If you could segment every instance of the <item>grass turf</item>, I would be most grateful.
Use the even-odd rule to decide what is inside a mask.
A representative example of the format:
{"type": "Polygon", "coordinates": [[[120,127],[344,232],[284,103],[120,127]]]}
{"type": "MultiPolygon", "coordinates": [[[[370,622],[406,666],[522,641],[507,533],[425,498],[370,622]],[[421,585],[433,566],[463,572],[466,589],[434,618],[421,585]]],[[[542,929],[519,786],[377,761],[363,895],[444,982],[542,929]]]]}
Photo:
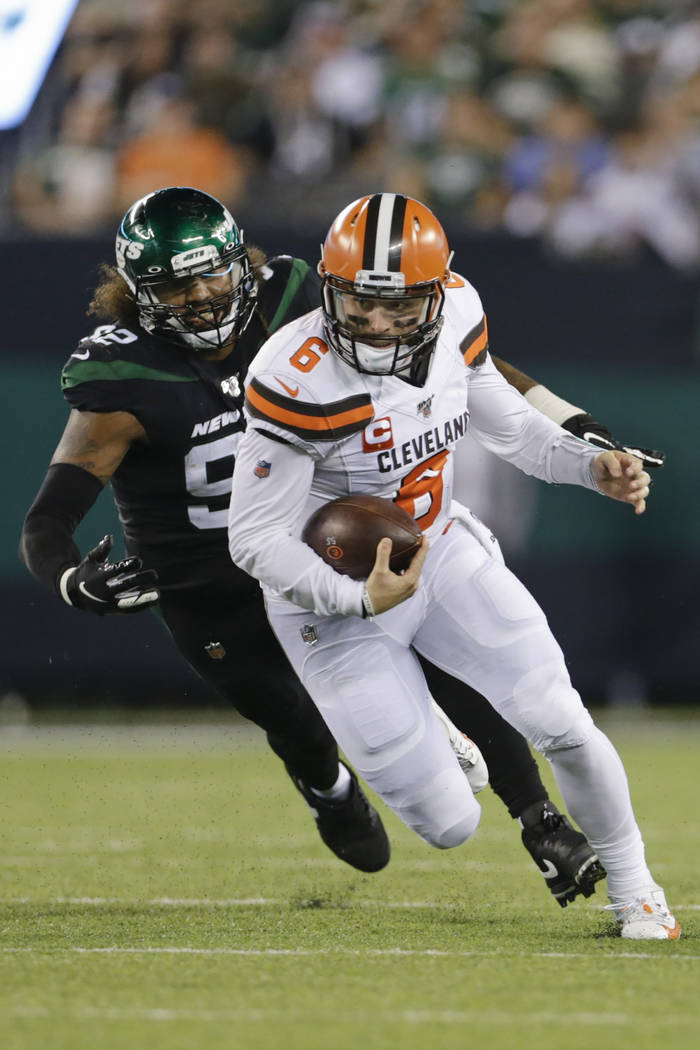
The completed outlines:
{"type": "MultiPolygon", "coordinates": [[[[0,1045],[6,1050],[238,1049],[243,1050],[395,1050],[619,1048],[697,1047],[699,957],[697,876],[700,817],[693,799],[700,730],[691,713],[652,715],[630,712],[602,721],[624,757],[651,864],[684,928],[680,942],[627,942],[617,937],[601,887],[592,899],[559,909],[519,842],[518,830],[491,791],[484,792],[482,825],[472,843],[450,852],[432,851],[378,803],[393,842],[393,861],[383,873],[363,876],[339,862],[320,844],[311,817],[257,731],[238,724],[34,728],[0,737],[0,1045]]],[[[558,802],[548,765],[540,762],[545,780],[558,802]]]]}

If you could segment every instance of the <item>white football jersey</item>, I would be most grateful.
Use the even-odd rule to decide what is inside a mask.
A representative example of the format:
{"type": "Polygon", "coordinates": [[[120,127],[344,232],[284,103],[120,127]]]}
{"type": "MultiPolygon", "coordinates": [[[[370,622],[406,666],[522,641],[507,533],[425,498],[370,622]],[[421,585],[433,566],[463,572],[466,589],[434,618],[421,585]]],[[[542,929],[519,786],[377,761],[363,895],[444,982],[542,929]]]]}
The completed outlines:
{"type": "Polygon", "coordinates": [[[468,427],[468,372],[464,353],[472,359],[486,348],[485,317],[475,290],[460,278],[460,288],[448,292],[442,330],[425,385],[419,388],[395,376],[376,376],[359,373],[338,358],[323,340],[323,314],[319,309],[280,331],[268,341],[254,360],[249,373],[246,404],[250,427],[273,433],[305,450],[315,461],[316,467],[306,516],[322,503],[352,492],[369,493],[396,501],[409,512],[429,536],[445,527],[452,489],[452,449],[468,427]]]}
{"type": "Polygon", "coordinates": [[[282,328],[265,343],[251,365],[247,379],[246,406],[249,428],[240,447],[235,470],[230,525],[232,558],[273,592],[316,612],[360,612],[361,585],[337,574],[296,538],[293,547],[282,541],[281,526],[293,537],[299,536],[306,520],[322,504],[349,493],[368,493],[394,500],[414,517],[431,541],[447,527],[452,496],[453,449],[468,428],[487,448],[546,481],[568,481],[593,487],[589,467],[596,450],[573,438],[534,409],[499,374],[489,358],[486,318],[477,292],[464,278],[453,274],[447,285],[442,326],[424,386],[417,387],[396,376],[359,373],[330,350],[324,339],[323,312],[319,309],[282,328]],[[285,554],[270,551],[273,533],[265,528],[273,518],[285,554]],[[316,593],[312,579],[323,579],[334,593],[316,593]]]}

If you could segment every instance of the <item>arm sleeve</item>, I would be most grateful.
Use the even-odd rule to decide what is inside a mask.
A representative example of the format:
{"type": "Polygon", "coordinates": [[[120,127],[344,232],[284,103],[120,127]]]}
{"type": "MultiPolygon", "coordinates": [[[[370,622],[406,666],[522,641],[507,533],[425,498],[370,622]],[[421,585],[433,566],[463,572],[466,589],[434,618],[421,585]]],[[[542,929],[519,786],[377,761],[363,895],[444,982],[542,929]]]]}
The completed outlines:
{"type": "Polygon", "coordinates": [[[362,615],[363,584],[335,572],[307,545],[298,538],[314,472],[314,463],[310,456],[293,446],[274,440],[258,430],[251,428],[246,433],[238,451],[234,472],[229,522],[229,546],[232,559],[238,566],[290,602],[321,615],[362,615]],[[254,471],[263,463],[268,475],[262,477],[254,471]]]}
{"type": "Polygon", "coordinates": [[[82,556],[72,537],[77,526],[98,497],[104,487],[98,478],[81,468],[72,464],[58,463],[50,466],[40,489],[24,520],[19,547],[19,557],[34,576],[50,588],[58,591],[58,581],[66,569],[79,563],[82,556]]]}
{"type": "Polygon", "coordinates": [[[477,441],[490,451],[515,465],[525,473],[550,483],[563,484],[576,484],[599,492],[591,471],[592,462],[600,451],[573,437],[530,405],[497,371],[491,360],[487,359],[470,378],[470,431],[477,441]]]}

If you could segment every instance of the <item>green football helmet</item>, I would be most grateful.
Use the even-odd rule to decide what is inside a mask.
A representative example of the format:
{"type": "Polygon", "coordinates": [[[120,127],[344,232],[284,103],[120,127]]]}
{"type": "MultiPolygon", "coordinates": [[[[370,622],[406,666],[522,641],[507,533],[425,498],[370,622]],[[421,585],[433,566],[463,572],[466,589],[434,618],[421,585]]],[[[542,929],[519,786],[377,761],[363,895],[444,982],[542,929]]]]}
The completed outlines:
{"type": "Polygon", "coordinates": [[[227,209],[215,198],[202,191],[187,187],[170,187],[150,193],[132,205],[121,222],[116,239],[117,269],[134,296],[143,328],[152,334],[194,351],[219,350],[240,336],[249,322],[255,306],[257,286],[241,231],[227,209]]]}

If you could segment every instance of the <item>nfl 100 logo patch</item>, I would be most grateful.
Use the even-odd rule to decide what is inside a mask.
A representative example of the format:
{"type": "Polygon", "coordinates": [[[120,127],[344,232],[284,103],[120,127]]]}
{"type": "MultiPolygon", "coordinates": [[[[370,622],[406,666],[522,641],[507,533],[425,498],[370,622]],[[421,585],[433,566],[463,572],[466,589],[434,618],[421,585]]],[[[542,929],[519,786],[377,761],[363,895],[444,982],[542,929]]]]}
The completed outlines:
{"type": "Polygon", "coordinates": [[[425,418],[430,418],[432,411],[432,402],[434,398],[434,394],[417,404],[417,413],[425,418]]]}
{"type": "Polygon", "coordinates": [[[220,386],[224,395],[233,398],[239,398],[241,394],[241,390],[239,381],[237,375],[231,375],[221,381],[220,386]]]}
{"type": "Polygon", "coordinates": [[[254,473],[256,477],[263,479],[269,476],[271,469],[271,463],[261,459],[257,463],[254,469],[254,473]]]}

